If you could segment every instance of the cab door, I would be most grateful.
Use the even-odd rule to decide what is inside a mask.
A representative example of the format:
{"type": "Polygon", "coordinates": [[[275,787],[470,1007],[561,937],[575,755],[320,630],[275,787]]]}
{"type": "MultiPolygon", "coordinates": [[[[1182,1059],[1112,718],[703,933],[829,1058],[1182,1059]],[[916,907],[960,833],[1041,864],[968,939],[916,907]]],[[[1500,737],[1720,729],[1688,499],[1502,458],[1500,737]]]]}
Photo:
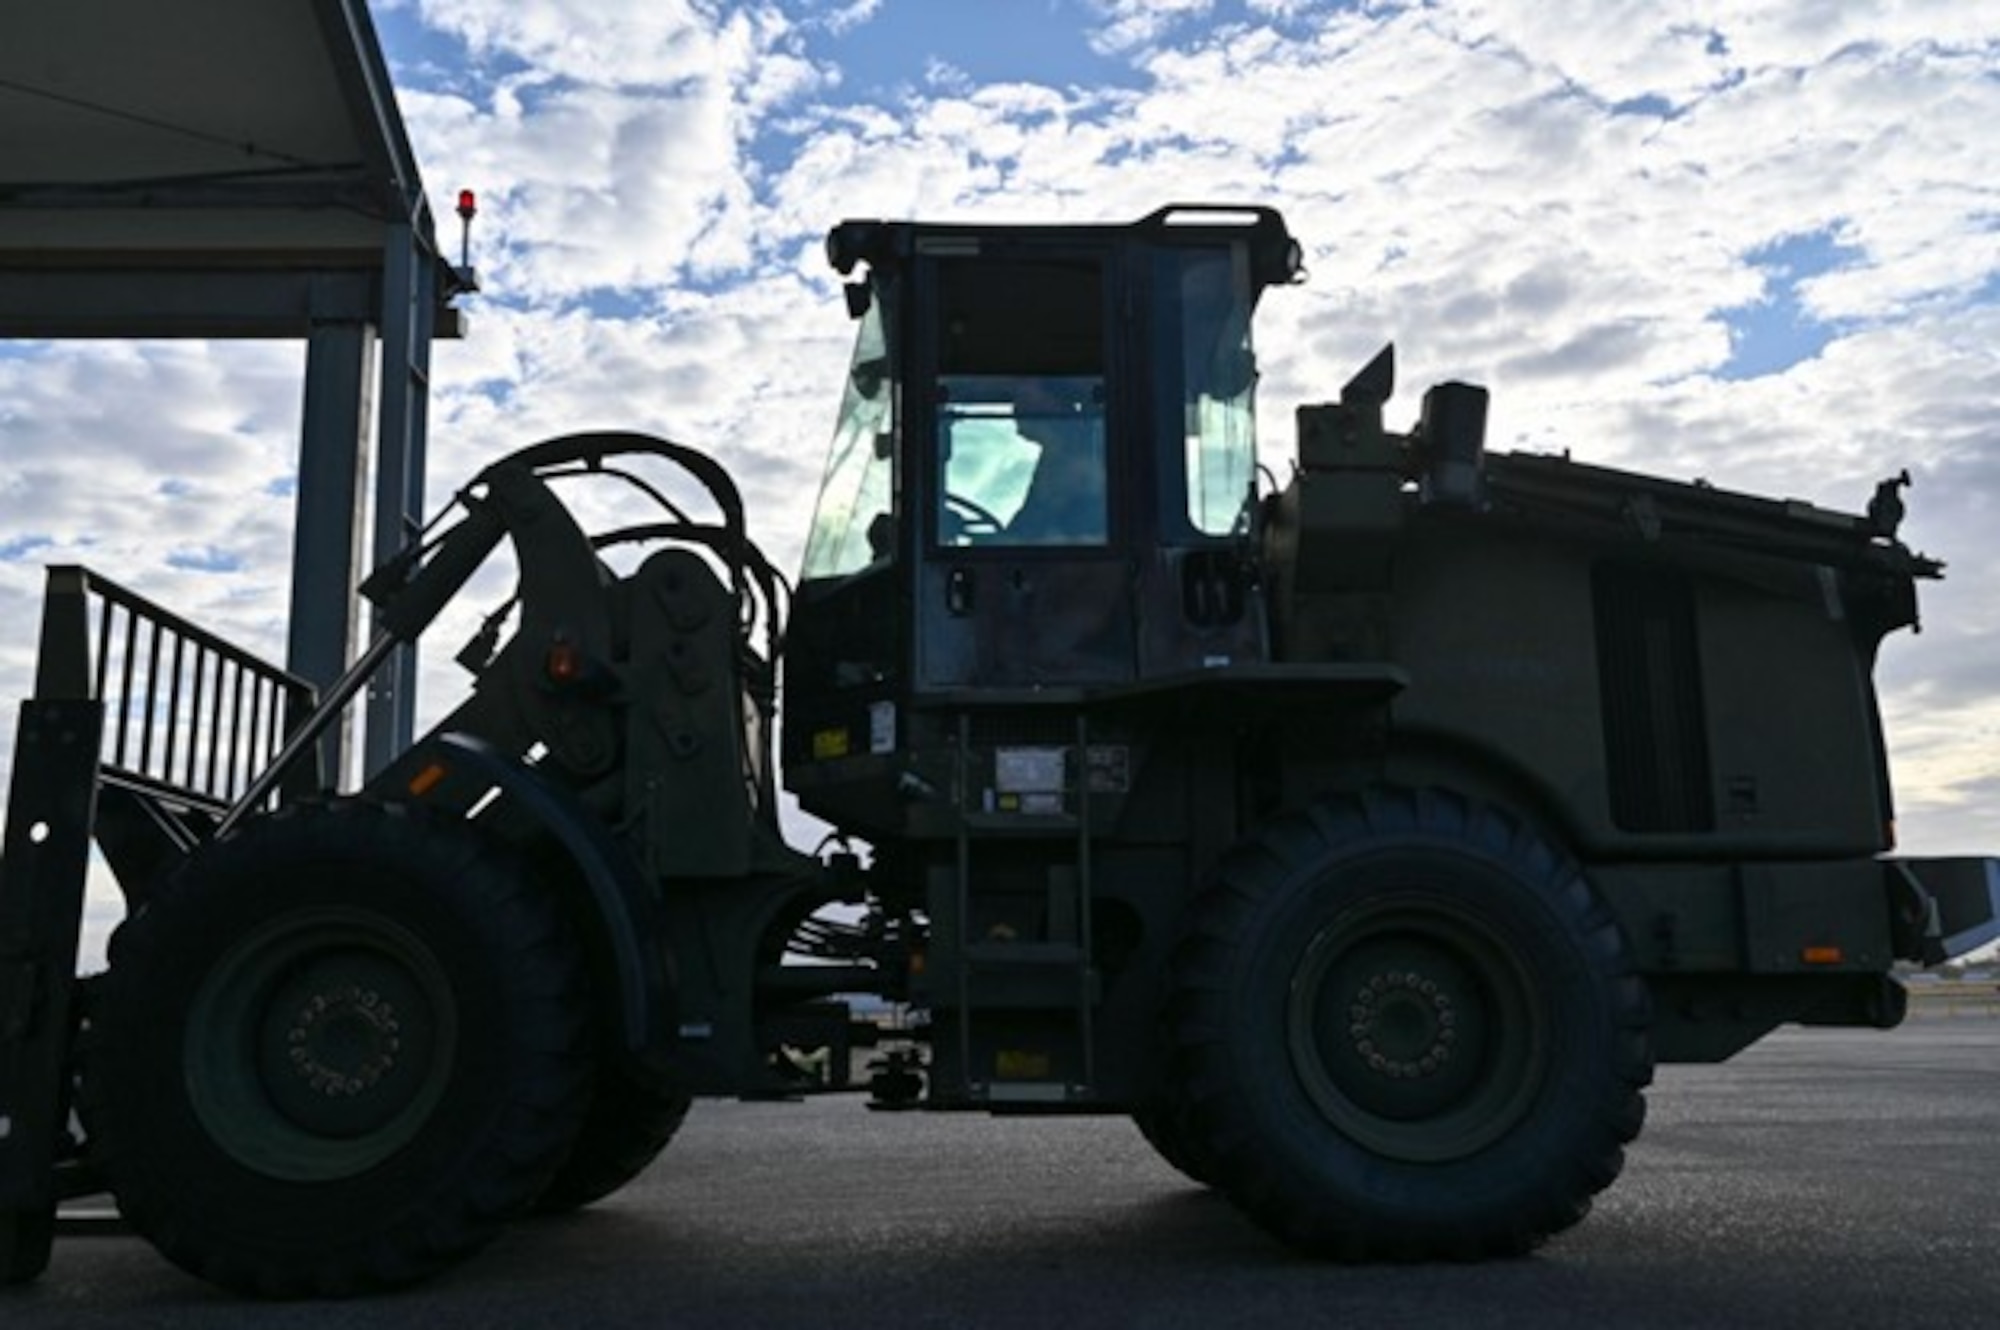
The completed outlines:
{"type": "Polygon", "coordinates": [[[1133,408],[1116,365],[1110,249],[954,240],[919,258],[919,371],[912,386],[913,461],[922,521],[916,608],[919,687],[935,690],[1098,685],[1129,680],[1135,673],[1134,570],[1127,551],[1144,459],[1133,455],[1127,418],[1133,408]]]}

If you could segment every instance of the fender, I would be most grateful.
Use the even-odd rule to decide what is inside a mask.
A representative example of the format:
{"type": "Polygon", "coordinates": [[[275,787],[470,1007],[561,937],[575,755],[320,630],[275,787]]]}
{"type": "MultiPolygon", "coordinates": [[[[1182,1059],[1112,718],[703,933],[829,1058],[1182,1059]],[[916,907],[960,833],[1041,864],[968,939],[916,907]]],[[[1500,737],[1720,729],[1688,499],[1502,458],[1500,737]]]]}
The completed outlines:
{"type": "Polygon", "coordinates": [[[674,1003],[677,986],[666,947],[659,944],[664,932],[661,912],[650,883],[623,846],[570,792],[549,783],[481,738],[459,732],[445,732],[424,745],[453,774],[452,784],[473,783],[499,788],[512,806],[559,843],[573,868],[588,910],[583,925],[602,945],[611,967],[617,1030],[625,1051],[648,1062],[660,1059],[677,1033],[674,1003]]]}

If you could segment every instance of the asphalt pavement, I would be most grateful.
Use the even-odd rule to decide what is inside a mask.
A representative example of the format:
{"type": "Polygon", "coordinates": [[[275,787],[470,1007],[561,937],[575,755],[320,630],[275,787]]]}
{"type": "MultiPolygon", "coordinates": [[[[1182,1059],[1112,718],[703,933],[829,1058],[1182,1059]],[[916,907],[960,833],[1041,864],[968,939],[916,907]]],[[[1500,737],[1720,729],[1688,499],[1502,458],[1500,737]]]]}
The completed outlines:
{"type": "Polygon", "coordinates": [[[1125,1121],[869,1113],[852,1097],[791,1104],[700,1104],[664,1158],[635,1185],[584,1214],[525,1223],[448,1276],[401,1295],[344,1303],[248,1304],[182,1275],[129,1235],[64,1236],[42,1282],[0,1293],[0,1328],[38,1327],[649,1327],[1361,1326],[1712,1327],[1982,1326],[2000,1324],[2000,1015],[1923,1015],[1893,1033],[1787,1030],[1724,1066],[1663,1068],[1650,1098],[1649,1122],[1623,1174],[1584,1223],[1527,1259],[1471,1265],[1339,1267],[1298,1259],[1165,1166],[1125,1121]]]}

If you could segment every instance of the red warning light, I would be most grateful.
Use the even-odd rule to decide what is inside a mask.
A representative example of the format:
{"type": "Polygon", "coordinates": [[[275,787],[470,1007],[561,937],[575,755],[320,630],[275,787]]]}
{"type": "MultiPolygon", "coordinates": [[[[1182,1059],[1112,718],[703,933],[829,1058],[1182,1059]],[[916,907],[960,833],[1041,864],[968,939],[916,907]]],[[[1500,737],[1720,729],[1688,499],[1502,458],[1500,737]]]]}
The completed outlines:
{"type": "Polygon", "coordinates": [[[562,684],[573,683],[581,677],[584,663],[581,655],[572,643],[559,639],[550,644],[545,660],[546,677],[553,683],[562,684]]]}
{"type": "Polygon", "coordinates": [[[470,221],[477,211],[477,201],[475,192],[470,189],[463,189],[458,192],[457,213],[462,219],[470,221]]]}

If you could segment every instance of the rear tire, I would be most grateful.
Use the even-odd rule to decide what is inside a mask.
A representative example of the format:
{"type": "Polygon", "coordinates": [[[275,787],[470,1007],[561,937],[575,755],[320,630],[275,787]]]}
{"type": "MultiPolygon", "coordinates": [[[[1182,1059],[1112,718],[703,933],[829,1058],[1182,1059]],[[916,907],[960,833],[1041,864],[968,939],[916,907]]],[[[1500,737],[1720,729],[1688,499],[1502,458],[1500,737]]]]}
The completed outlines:
{"type": "Polygon", "coordinates": [[[1203,1187],[1213,1187],[1216,1183],[1214,1165],[1201,1148],[1196,1130],[1190,1121],[1186,1104],[1178,1098],[1164,1095],[1134,1110],[1132,1119],[1143,1137],[1161,1159],[1191,1181],[1203,1187]]]}
{"type": "Polygon", "coordinates": [[[347,803],[262,818],[200,853],[121,931],[85,1047],[83,1102],[93,1154],[128,1221],[179,1266],[231,1289],[264,1296],[343,1295],[413,1283],[479,1247],[542,1190],[570,1147],[585,1105],[589,1066],[578,955],[556,904],[462,823],[434,821],[401,808],[347,803]]]}
{"type": "Polygon", "coordinates": [[[46,1270],[51,1255],[54,1210],[53,1205],[41,1208],[0,1210],[0,1286],[34,1281],[46,1270]]]}
{"type": "Polygon", "coordinates": [[[608,1064],[599,1070],[590,1109],[570,1155],[533,1207],[540,1214],[558,1214],[587,1206],[621,1189],[649,1167],[676,1135],[691,1108],[689,1096],[644,1079],[627,1067],[608,1064]]]}
{"type": "Polygon", "coordinates": [[[1570,862],[1512,816],[1447,792],[1377,791],[1275,818],[1228,855],[1195,907],[1174,959],[1169,1028],[1191,1132],[1211,1176],[1237,1206],[1287,1243],[1311,1253],[1350,1260],[1464,1258],[1522,1253],[1583,1217],[1594,1195],[1614,1179],[1645,1115],[1642,1090],[1652,1077],[1648,996],[1615,921],[1570,862]]]}

